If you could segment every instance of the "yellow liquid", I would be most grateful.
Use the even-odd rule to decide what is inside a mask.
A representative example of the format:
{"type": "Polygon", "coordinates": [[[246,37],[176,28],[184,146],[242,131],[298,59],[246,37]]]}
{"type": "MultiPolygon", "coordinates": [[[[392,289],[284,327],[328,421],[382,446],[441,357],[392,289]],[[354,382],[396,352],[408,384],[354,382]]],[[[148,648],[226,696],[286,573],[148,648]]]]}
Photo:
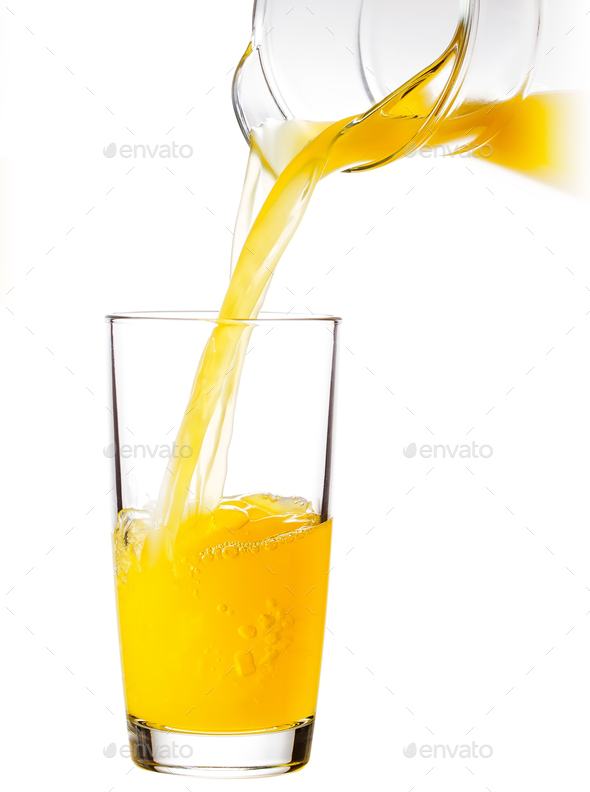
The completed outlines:
{"type": "Polygon", "coordinates": [[[491,141],[492,152],[487,161],[571,191],[578,191],[583,185],[579,183],[586,168],[584,130],[587,126],[583,110],[588,101],[581,92],[549,92],[531,95],[516,105],[514,115],[491,141]]]}
{"type": "Polygon", "coordinates": [[[321,524],[309,507],[293,509],[289,499],[241,498],[242,507],[222,499],[232,415],[251,329],[234,319],[256,319],[279,258],[297,228],[318,181],[330,173],[376,166],[404,156],[416,145],[453,143],[456,151],[469,150],[492,140],[497,163],[516,168],[556,167],[544,142],[533,143],[528,130],[541,111],[549,113],[554,100],[548,96],[467,109],[443,122],[434,135],[423,129],[454,63],[451,51],[437,63],[363,115],[331,123],[292,122],[254,133],[242,205],[241,235],[236,266],[216,324],[200,361],[176,444],[193,448],[192,457],[169,460],[155,515],[122,514],[115,535],[118,601],[127,708],[130,715],[153,724],[192,731],[232,732],[276,728],[314,717],[327,598],[331,521],[321,524]],[[264,174],[271,186],[260,211],[252,221],[253,193],[264,174]],[[248,520],[239,528],[243,510],[248,520]]]}
{"type": "Polygon", "coordinates": [[[212,518],[215,526],[206,539],[187,531],[191,538],[173,549],[167,529],[152,530],[137,517],[128,521],[123,511],[115,536],[120,632],[128,713],[151,724],[198,732],[252,731],[275,727],[288,727],[314,716],[318,689],[326,605],[332,521],[322,523],[302,499],[281,499],[259,494],[243,500],[222,501],[212,518]]]}

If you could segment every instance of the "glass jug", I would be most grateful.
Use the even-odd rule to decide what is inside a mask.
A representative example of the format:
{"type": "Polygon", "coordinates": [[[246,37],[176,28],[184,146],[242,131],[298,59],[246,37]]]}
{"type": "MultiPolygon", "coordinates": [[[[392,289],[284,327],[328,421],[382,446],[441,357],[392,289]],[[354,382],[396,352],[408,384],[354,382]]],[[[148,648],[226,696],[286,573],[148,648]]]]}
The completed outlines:
{"type": "MultiPolygon", "coordinates": [[[[426,143],[445,119],[456,119],[500,102],[511,107],[509,100],[526,96],[534,66],[539,35],[541,0],[390,0],[311,0],[309,6],[293,6],[290,0],[254,0],[252,38],[234,76],[232,92],[235,113],[247,142],[253,129],[271,120],[303,119],[313,121],[330,121],[362,114],[452,50],[453,58],[443,83],[439,83],[437,100],[422,114],[423,123],[404,152],[391,152],[394,159],[426,143]]],[[[462,126],[456,151],[482,146],[498,131],[498,123],[487,130],[476,124],[468,137],[462,126]]],[[[364,164],[363,168],[378,166],[382,161],[364,164]]],[[[510,118],[510,112],[502,114],[502,124],[510,118]]]]}

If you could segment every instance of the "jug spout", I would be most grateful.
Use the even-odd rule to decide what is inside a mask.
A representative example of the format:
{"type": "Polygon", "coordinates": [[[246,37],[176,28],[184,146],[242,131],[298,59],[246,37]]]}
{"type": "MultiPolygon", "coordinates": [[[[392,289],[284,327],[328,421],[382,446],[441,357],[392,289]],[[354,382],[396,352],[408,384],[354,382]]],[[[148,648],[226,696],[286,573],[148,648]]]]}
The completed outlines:
{"type": "Polygon", "coordinates": [[[269,78],[263,67],[261,49],[255,45],[253,37],[239,63],[234,75],[232,86],[232,101],[237,120],[246,141],[250,143],[250,131],[271,120],[284,120],[289,116],[281,109],[277,96],[278,92],[277,87],[273,92],[269,84],[269,78]]]}

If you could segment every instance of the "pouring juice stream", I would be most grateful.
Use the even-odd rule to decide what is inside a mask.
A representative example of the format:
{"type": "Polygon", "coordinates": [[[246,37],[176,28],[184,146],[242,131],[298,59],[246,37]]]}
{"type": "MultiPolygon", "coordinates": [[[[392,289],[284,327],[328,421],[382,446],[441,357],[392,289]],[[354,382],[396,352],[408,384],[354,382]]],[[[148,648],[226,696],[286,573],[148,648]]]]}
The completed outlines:
{"type": "MultiPolygon", "coordinates": [[[[188,445],[194,450],[190,459],[177,458],[164,477],[158,504],[158,521],[176,533],[192,496],[197,511],[203,516],[215,508],[222,494],[235,398],[251,329],[231,323],[232,319],[255,319],[260,311],[276,265],[299,224],[318,181],[334,171],[360,169],[407,155],[417,149],[416,136],[423,132],[424,121],[435,105],[431,87],[452,64],[452,53],[364,115],[330,124],[289,122],[288,136],[280,123],[274,129],[264,130],[276,148],[279,139],[286,165],[277,176],[254,135],[240,214],[236,224],[236,249],[241,249],[219,316],[219,320],[200,361],[185,415],[176,439],[177,446],[188,445]],[[256,218],[252,221],[253,192],[263,173],[275,181],[256,218]]],[[[546,94],[524,100],[520,97],[445,120],[435,133],[421,136],[433,146],[453,143],[455,152],[474,150],[495,137],[516,113],[520,125],[512,132],[500,133],[491,161],[537,173],[544,166],[541,176],[560,161],[561,149],[541,134],[535,139],[521,132],[543,112],[554,118],[562,96],[546,94]]]]}

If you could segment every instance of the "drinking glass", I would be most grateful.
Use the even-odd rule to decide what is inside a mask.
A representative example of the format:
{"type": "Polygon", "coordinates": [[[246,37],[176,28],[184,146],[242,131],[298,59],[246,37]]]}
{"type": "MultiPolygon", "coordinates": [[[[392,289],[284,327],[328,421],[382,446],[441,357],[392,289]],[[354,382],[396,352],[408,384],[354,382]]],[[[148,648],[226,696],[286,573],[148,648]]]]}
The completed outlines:
{"type": "Polygon", "coordinates": [[[263,313],[255,320],[219,320],[215,312],[116,313],[108,317],[112,385],[113,441],[107,452],[114,458],[114,552],[119,631],[130,744],[134,763],[153,771],[224,778],[277,775],[300,769],[309,759],[315,717],[326,610],[331,532],[330,486],[338,317],[263,313]],[[200,459],[196,461],[180,528],[161,518],[157,503],[163,480],[194,454],[190,443],[180,443],[176,433],[185,413],[200,356],[207,345],[237,331],[247,347],[235,408],[225,481],[217,475],[220,496],[216,504],[198,499],[200,459]]]}

